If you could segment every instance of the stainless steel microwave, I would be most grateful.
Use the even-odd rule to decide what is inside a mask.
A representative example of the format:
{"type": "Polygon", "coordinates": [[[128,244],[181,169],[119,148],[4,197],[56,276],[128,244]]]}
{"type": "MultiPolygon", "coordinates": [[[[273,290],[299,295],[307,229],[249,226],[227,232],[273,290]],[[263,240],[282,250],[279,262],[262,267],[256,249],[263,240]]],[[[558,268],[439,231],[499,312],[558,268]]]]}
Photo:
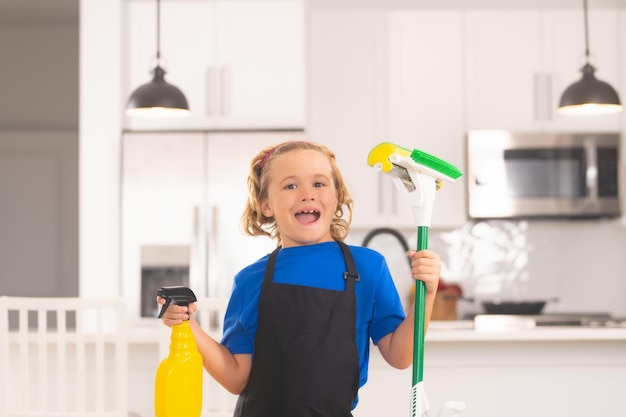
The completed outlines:
{"type": "Polygon", "coordinates": [[[544,133],[520,134],[497,130],[473,130],[467,134],[467,161],[468,213],[470,218],[536,218],[565,217],[574,218],[613,217],[621,215],[620,168],[620,135],[615,133],[544,133]]]}

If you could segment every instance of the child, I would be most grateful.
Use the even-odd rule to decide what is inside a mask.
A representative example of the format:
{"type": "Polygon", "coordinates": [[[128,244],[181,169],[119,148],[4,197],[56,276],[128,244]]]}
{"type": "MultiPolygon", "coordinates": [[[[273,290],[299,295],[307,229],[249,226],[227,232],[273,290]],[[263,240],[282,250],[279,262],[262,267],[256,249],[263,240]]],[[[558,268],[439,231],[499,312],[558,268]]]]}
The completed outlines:
{"type": "MultiPolygon", "coordinates": [[[[206,371],[230,392],[239,394],[235,417],[303,417],[307,416],[348,417],[356,405],[358,388],[367,381],[370,338],[392,367],[403,369],[412,364],[414,319],[412,313],[405,317],[400,299],[383,256],[368,248],[344,245],[343,241],[348,232],[349,222],[343,219],[344,208],[351,217],[352,202],[332,152],[325,147],[308,142],[291,141],[264,150],[253,159],[248,180],[250,195],[242,220],[246,233],[253,236],[265,235],[277,239],[278,249],[245,268],[236,275],[224,323],[224,334],[221,343],[209,337],[191,317],[197,306],[169,306],[162,319],[167,326],[176,325],[189,318],[206,371]]],[[[429,249],[410,253],[413,279],[425,281],[427,290],[426,325],[430,318],[439,278],[440,262],[438,255],[429,249]]]]}

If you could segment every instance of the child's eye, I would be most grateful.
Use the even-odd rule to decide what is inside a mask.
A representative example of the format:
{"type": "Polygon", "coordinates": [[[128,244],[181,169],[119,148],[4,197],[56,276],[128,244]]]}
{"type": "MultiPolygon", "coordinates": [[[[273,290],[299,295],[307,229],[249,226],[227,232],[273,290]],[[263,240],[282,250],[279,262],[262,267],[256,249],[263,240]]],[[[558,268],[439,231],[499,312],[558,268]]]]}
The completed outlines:
{"type": "Polygon", "coordinates": [[[325,183],[321,182],[316,182],[315,184],[314,182],[314,187],[318,188],[326,186],[325,185],[325,183]]]}
{"type": "Polygon", "coordinates": [[[287,189],[295,189],[297,188],[296,184],[290,183],[292,184],[286,184],[284,188],[287,189]]]}

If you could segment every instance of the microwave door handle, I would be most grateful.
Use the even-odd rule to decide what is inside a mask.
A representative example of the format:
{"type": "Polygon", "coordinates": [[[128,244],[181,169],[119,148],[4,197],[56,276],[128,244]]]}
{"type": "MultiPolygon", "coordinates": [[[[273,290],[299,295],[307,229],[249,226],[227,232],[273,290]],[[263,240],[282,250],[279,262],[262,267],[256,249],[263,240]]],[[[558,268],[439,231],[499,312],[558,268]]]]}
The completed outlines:
{"type": "Polygon", "coordinates": [[[594,201],[598,199],[597,179],[598,175],[597,154],[597,147],[595,142],[591,139],[587,138],[582,143],[585,154],[586,162],[586,169],[585,176],[586,180],[587,198],[594,201]]]}

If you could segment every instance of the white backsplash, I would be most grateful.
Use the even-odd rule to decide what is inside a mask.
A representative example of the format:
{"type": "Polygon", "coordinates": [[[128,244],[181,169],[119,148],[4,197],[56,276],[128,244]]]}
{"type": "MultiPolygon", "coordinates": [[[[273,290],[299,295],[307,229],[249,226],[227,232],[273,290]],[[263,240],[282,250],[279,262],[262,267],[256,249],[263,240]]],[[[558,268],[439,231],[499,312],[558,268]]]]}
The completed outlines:
{"type": "MultiPolygon", "coordinates": [[[[475,223],[469,222],[459,229],[442,231],[431,230],[429,236],[429,247],[438,252],[442,259],[442,280],[460,283],[466,297],[502,298],[530,300],[558,298],[558,301],[548,303],[544,311],[549,313],[586,312],[607,312],[617,316],[626,316],[626,255],[626,227],[618,220],[555,220],[507,221],[503,220],[475,223]]],[[[401,247],[391,235],[380,235],[371,240],[369,246],[379,251],[386,257],[400,293],[404,299],[412,287],[411,279],[403,279],[409,275],[408,263],[401,247]]],[[[481,308],[475,303],[460,301],[459,306],[459,316],[479,312],[481,308]]],[[[352,230],[347,243],[361,244],[369,230],[352,230]]],[[[415,230],[400,230],[411,247],[415,247],[415,230]]]]}

